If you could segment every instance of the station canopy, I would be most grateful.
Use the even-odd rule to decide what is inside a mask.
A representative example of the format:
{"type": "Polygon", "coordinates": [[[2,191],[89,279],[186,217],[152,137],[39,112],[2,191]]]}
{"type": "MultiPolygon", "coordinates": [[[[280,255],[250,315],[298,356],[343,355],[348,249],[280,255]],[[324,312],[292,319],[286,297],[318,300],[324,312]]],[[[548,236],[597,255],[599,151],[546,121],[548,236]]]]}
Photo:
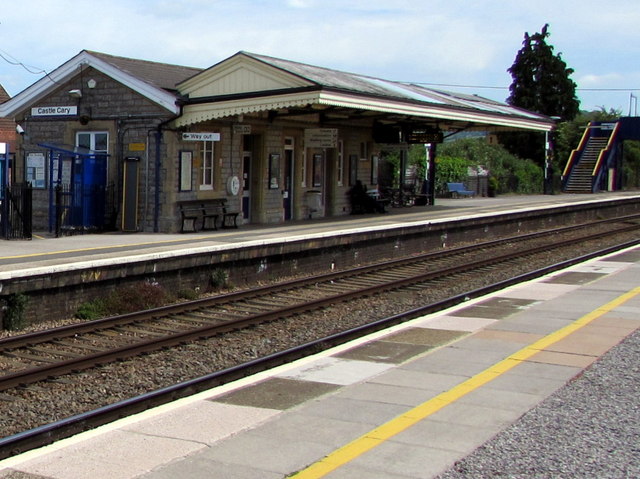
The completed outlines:
{"type": "Polygon", "coordinates": [[[178,127],[184,127],[211,120],[258,115],[265,117],[269,120],[282,119],[301,122],[319,122],[328,127],[353,126],[371,127],[375,125],[384,127],[396,125],[422,127],[440,131],[550,131],[555,125],[551,118],[503,103],[477,96],[450,92],[410,83],[397,82],[309,65],[246,52],[240,52],[176,85],[184,100],[182,114],[173,123],[178,127]]]}

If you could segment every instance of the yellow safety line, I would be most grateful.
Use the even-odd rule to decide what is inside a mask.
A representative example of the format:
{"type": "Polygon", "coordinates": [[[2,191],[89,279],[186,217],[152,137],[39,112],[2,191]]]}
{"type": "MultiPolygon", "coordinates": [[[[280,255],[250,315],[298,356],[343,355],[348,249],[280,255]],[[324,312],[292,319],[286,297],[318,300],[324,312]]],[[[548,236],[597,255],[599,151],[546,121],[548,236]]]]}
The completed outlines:
{"type": "Polygon", "coordinates": [[[93,251],[117,249],[131,247],[144,246],[165,245],[171,243],[180,243],[188,241],[212,239],[212,236],[198,236],[196,237],[191,237],[184,239],[176,239],[157,241],[134,243],[118,245],[98,246],[94,247],[63,250],[47,252],[42,252],[19,255],[7,256],[0,256],[0,260],[36,257],[41,256],[49,256],[70,253],[89,252],[93,251]]]}
{"type": "Polygon", "coordinates": [[[469,393],[505,373],[542,350],[561,340],[634,297],[640,293],[639,286],[589,313],[568,325],[540,339],[449,390],[440,394],[403,414],[372,430],[306,468],[293,475],[297,479],[315,479],[320,478],[363,454],[469,393]]]}

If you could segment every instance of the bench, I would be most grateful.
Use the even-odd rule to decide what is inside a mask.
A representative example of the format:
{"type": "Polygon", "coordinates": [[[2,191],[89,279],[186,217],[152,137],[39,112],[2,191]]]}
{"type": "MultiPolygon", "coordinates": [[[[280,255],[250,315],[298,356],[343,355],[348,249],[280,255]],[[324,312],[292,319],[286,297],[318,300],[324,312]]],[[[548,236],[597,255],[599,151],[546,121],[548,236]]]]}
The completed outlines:
{"type": "Polygon", "coordinates": [[[452,198],[456,198],[462,196],[474,196],[476,192],[466,189],[463,183],[447,183],[448,192],[452,198]]]}
{"type": "Polygon", "coordinates": [[[221,228],[238,228],[237,221],[238,212],[228,212],[226,206],[226,199],[221,198],[217,199],[199,200],[179,201],[178,205],[181,217],[181,233],[189,231],[194,232],[198,230],[198,224],[201,219],[200,229],[204,231],[209,230],[218,230],[218,218],[222,218],[220,225],[221,228]]]}

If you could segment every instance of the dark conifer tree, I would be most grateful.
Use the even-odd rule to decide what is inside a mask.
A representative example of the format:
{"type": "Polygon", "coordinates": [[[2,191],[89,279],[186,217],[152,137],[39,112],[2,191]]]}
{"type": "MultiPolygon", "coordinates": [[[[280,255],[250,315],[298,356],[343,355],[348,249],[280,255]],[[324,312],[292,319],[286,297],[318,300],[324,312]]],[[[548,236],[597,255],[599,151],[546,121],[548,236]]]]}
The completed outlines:
{"type": "Polygon", "coordinates": [[[569,77],[575,71],[567,66],[560,54],[554,55],[553,46],[547,44],[546,40],[549,36],[548,24],[543,27],[541,32],[531,35],[525,33],[522,49],[518,51],[514,63],[508,70],[512,77],[513,81],[510,87],[510,95],[506,101],[510,104],[546,115],[560,117],[562,121],[571,121],[579,112],[579,101],[576,96],[576,84],[569,77]]]}
{"type": "MultiPolygon", "coordinates": [[[[552,117],[559,117],[561,121],[571,121],[579,112],[579,101],[576,95],[576,85],[570,77],[574,70],[568,67],[559,54],[554,54],[554,47],[546,43],[549,35],[547,23],[539,33],[531,35],[525,33],[522,47],[517,53],[514,63],[508,70],[513,79],[510,89],[510,96],[506,99],[509,104],[552,117]]],[[[500,135],[500,142],[512,153],[522,158],[533,159],[541,165],[545,162],[544,137],[541,133],[504,133],[500,135]]]]}

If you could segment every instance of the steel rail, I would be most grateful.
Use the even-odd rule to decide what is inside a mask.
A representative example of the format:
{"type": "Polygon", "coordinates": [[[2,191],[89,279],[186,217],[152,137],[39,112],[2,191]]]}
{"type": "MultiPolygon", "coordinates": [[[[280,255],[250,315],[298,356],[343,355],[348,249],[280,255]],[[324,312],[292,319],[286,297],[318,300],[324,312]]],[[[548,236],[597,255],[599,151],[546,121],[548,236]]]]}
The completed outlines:
{"type": "Polygon", "coordinates": [[[633,221],[640,218],[640,214],[629,215],[559,228],[512,236],[470,245],[416,255],[408,258],[393,259],[376,264],[357,267],[346,270],[322,274],[307,278],[295,279],[274,285],[270,285],[203,298],[183,303],[168,305],[143,311],[123,314],[81,323],[67,325],[48,330],[29,333],[0,339],[0,352],[12,349],[99,331],[115,327],[193,311],[221,304],[240,301],[244,298],[254,298],[288,289],[298,289],[311,284],[332,282],[340,279],[379,271],[383,268],[393,268],[401,265],[461,254],[512,242],[519,242],[589,227],[599,224],[633,221]]]}
{"type": "MultiPolygon", "coordinates": [[[[527,254],[531,255],[573,244],[577,241],[573,239],[547,245],[534,247],[526,251],[512,252],[495,257],[444,268],[374,285],[324,297],[316,300],[307,301],[266,312],[250,315],[244,318],[229,321],[223,324],[209,325],[162,337],[138,342],[130,345],[38,367],[21,370],[0,377],[0,391],[6,390],[27,384],[129,358],[196,340],[206,339],[221,334],[292,316],[298,314],[331,306],[339,303],[370,296],[443,277],[469,272],[488,266],[496,266],[527,254]]],[[[611,231],[587,236],[580,241],[587,241],[610,235],[611,231]]],[[[640,229],[640,225],[635,224],[624,228],[624,231],[640,229]]]]}
{"type": "Polygon", "coordinates": [[[40,447],[47,445],[59,440],[169,402],[201,392],[300,358],[308,356],[352,340],[415,318],[440,311],[525,281],[529,281],[583,262],[640,244],[640,240],[633,240],[548,266],[504,280],[433,303],[322,338],[260,358],[197,378],[150,392],[106,406],[0,439],[0,460],[40,447]]]}

